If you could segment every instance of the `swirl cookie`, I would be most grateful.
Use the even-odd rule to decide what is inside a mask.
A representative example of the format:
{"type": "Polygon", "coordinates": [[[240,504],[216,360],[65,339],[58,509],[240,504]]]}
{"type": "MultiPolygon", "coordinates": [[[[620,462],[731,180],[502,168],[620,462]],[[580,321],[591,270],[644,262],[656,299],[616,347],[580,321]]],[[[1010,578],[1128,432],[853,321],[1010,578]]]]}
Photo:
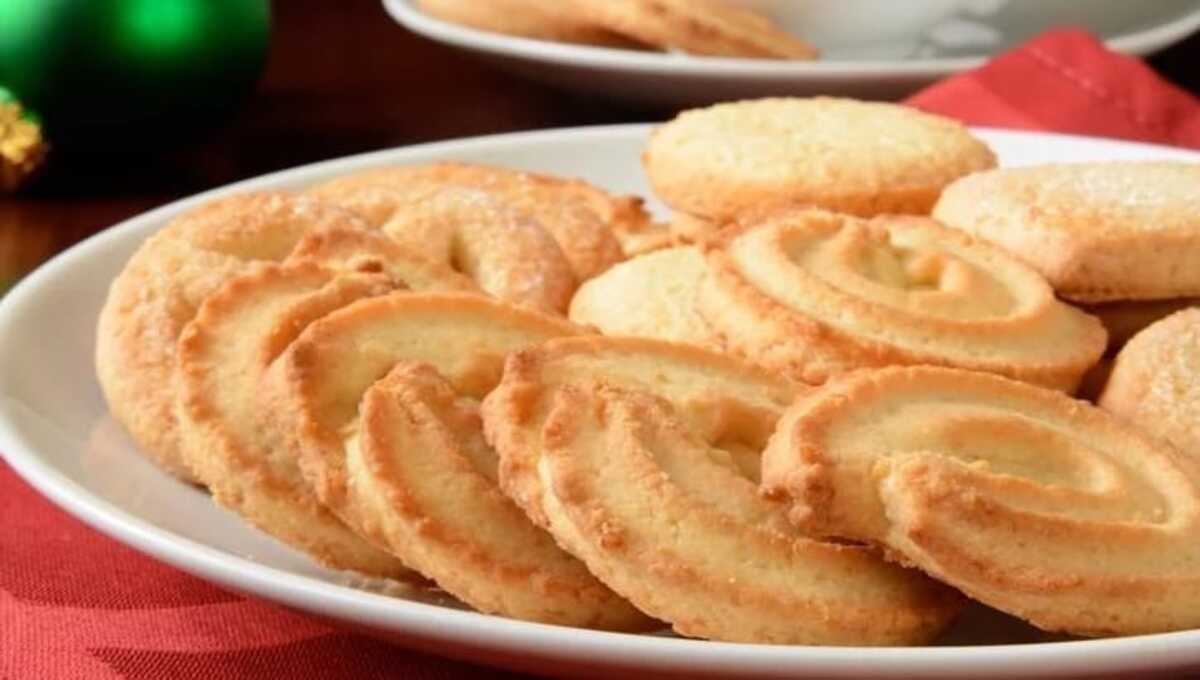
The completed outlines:
{"type": "Polygon", "coordinates": [[[665,49],[673,49],[697,55],[712,56],[812,60],[819,55],[815,48],[775,25],[769,18],[747,9],[732,6],[719,0],[573,0],[569,3],[583,19],[646,44],[665,49]]]}
{"type": "Polygon", "coordinates": [[[410,289],[420,291],[449,291],[480,292],[478,286],[468,277],[456,271],[447,264],[430,259],[413,249],[377,231],[347,226],[339,226],[311,231],[295,245],[286,262],[313,262],[335,271],[382,274],[410,289]]]}
{"type": "Polygon", "coordinates": [[[297,462],[263,422],[256,396],[268,367],[309,323],[356,300],[387,293],[395,288],[393,280],[379,274],[339,274],[310,262],[285,265],[264,264],[230,279],[203,302],[193,320],[186,326],[179,341],[177,378],[179,431],[184,462],[202,483],[208,486],[215,502],[240,514],[256,526],[334,568],[351,569],[374,576],[401,577],[412,576],[399,560],[363,541],[319,503],[302,478],[297,462]]]}
{"type": "Polygon", "coordinates": [[[177,351],[177,412],[183,458],[191,472],[209,488],[216,502],[238,513],[259,528],[304,551],[328,566],[393,578],[413,576],[399,560],[367,544],[320,504],[302,477],[288,434],[273,428],[263,414],[273,412],[273,403],[263,408],[272,388],[267,378],[271,365],[311,322],[358,299],[383,294],[399,287],[420,290],[476,290],[470,280],[409,250],[378,232],[341,225],[317,229],[303,236],[282,265],[252,265],[246,273],[231,278],[205,300],[193,320],[183,329],[177,351]]]}
{"type": "Polygon", "coordinates": [[[420,247],[437,261],[453,263],[484,291],[504,301],[527,306],[543,311],[561,313],[565,310],[577,283],[571,269],[552,237],[535,223],[481,193],[470,190],[447,190],[398,211],[382,228],[387,235],[403,243],[420,247]]]}
{"type": "Polygon", "coordinates": [[[565,321],[478,296],[450,293],[396,293],[359,302],[334,312],[311,325],[279,360],[288,395],[277,412],[296,432],[303,470],[321,500],[350,526],[479,611],[550,623],[611,629],[645,629],[652,622],[592,577],[582,564],[559,549],[550,536],[530,523],[496,486],[496,456],[484,441],[477,403],[498,381],[506,353],[579,330],[565,321]]]}
{"type": "Polygon", "coordinates": [[[1041,272],[1061,296],[1081,302],[1178,298],[1200,296],[1200,204],[1195,197],[1200,184],[1200,164],[1177,162],[1100,162],[1003,169],[968,177],[946,188],[933,214],[947,224],[1003,247],[1041,272]]]}
{"type": "Polygon", "coordinates": [[[362,192],[353,192],[330,200],[370,216],[382,211],[387,217],[380,223],[382,232],[402,245],[417,251],[442,266],[455,269],[474,281],[482,291],[505,301],[551,312],[564,312],[575,287],[575,278],[568,263],[552,237],[537,223],[479,191],[417,184],[401,187],[372,186],[362,192]],[[360,201],[372,203],[368,210],[360,201]]]}
{"type": "Polygon", "coordinates": [[[579,337],[556,340],[510,356],[501,385],[483,402],[486,433],[501,455],[500,484],[538,524],[550,530],[565,548],[584,561],[595,575],[650,615],[666,620],[682,635],[723,640],[788,644],[902,644],[929,641],[957,611],[957,596],[907,570],[886,564],[862,547],[813,541],[793,534],[779,504],[763,500],[756,491],[757,453],[797,387],[736,360],[688,346],[636,338],[579,337]]]}
{"type": "Polygon", "coordinates": [[[1060,393],[982,373],[935,367],[895,367],[841,376],[798,400],[785,414],[763,457],[763,487],[771,498],[791,498],[793,520],[814,534],[880,543],[897,559],[912,564],[985,604],[1020,617],[1043,629],[1091,636],[1147,633],[1200,627],[1200,486],[1196,469],[1168,447],[1152,441],[1101,410],[1060,393]]]}
{"type": "Polygon", "coordinates": [[[318,228],[367,226],[353,214],[310,198],[278,193],[243,194],[207,203],[184,214],[144,243],[113,282],[98,322],[96,353],[97,375],[114,418],[125,428],[141,448],[172,474],[190,481],[196,481],[181,459],[173,393],[176,341],[205,298],[229,278],[245,271],[254,262],[283,260],[304,234],[318,228]]]}
{"type": "Polygon", "coordinates": [[[1200,309],[1194,308],[1179,312],[1155,323],[1135,336],[1118,354],[1111,374],[1098,402],[1100,406],[1144,430],[1171,443],[1182,453],[1200,460],[1200,309]]]}
{"type": "Polygon", "coordinates": [[[707,269],[704,258],[695,247],[685,246],[664,249],[645,254],[615,265],[603,274],[584,283],[573,296],[568,317],[576,323],[593,326],[606,335],[623,335],[647,337],[692,344],[717,350],[721,348],[719,341],[695,310],[695,298],[707,269]]]}
{"type": "Polygon", "coordinates": [[[809,205],[862,216],[890,213],[926,214],[946,185],[964,175],[996,166],[994,154],[957,122],[898,105],[829,98],[778,98],[720,104],[708,108],[686,111],[654,132],[642,158],[654,192],[675,210],[703,221],[722,222],[785,205],[809,205]]]}
{"type": "Polygon", "coordinates": [[[403,219],[408,209],[423,202],[436,193],[453,188],[468,189],[485,194],[506,209],[516,212],[521,220],[536,223],[553,237],[578,280],[590,278],[624,258],[616,233],[639,233],[648,226],[649,218],[637,197],[611,195],[580,180],[561,178],[490,166],[451,162],[424,165],[391,167],[347,175],[310,189],[309,193],[355,210],[399,240],[406,241],[402,226],[389,227],[386,223],[397,218],[403,219]]]}
{"type": "Polygon", "coordinates": [[[477,0],[418,0],[421,11],[443,20],[486,31],[544,40],[617,47],[636,47],[637,43],[583,19],[566,3],[556,0],[549,2],[542,0],[488,0],[484,2],[477,0]]]}
{"type": "Polygon", "coordinates": [[[702,245],[710,268],[697,299],[698,310],[730,348],[763,365],[809,382],[821,382],[831,375],[857,368],[899,364],[939,364],[992,372],[1069,391],[1104,351],[1105,333],[1097,320],[1059,301],[1040,275],[1000,250],[926,218],[898,216],[864,219],[812,210],[777,213],[756,224],[730,228],[702,245]]]}

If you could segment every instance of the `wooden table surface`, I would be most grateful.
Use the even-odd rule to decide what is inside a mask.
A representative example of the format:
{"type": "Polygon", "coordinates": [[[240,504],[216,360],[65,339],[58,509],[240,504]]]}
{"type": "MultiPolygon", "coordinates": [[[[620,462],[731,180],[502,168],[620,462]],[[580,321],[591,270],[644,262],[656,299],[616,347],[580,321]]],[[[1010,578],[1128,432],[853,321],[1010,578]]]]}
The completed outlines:
{"type": "MultiPolygon", "coordinates": [[[[256,94],[228,122],[199,141],[164,152],[113,157],[58,158],[36,185],[15,196],[0,196],[0,289],[68,246],[119,221],[176,198],[236,180],[300,164],[363,151],[464,136],[530,129],[663,119],[672,113],[580,97],[521,80],[465,55],[409,33],[386,16],[379,0],[277,0],[274,7],[272,43],[267,67],[256,94]]],[[[1150,60],[1161,73],[1195,93],[1200,91],[1200,36],[1195,36],[1150,60]]]]}

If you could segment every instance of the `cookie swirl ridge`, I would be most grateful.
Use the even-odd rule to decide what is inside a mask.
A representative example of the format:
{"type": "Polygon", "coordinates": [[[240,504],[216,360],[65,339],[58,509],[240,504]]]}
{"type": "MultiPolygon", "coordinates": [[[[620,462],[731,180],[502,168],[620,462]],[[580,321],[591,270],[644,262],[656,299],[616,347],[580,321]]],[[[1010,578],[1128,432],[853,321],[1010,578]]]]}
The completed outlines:
{"type": "MultiPolygon", "coordinates": [[[[618,235],[642,233],[649,227],[649,218],[639,198],[613,195],[582,181],[478,164],[454,162],[439,162],[422,165],[385,167],[342,176],[311,188],[308,193],[355,210],[399,240],[406,241],[406,228],[418,217],[427,220],[431,214],[430,208],[421,205],[442,191],[472,194],[485,196],[495,204],[494,209],[514,213],[516,221],[528,224],[526,230],[546,231],[561,251],[555,255],[566,260],[568,270],[579,282],[592,277],[624,258],[618,235]]],[[[542,254],[549,261],[551,254],[542,254]]]]}
{"type": "Polygon", "coordinates": [[[925,217],[887,216],[868,220],[815,210],[800,210],[773,214],[750,224],[730,227],[703,245],[710,269],[697,300],[698,309],[730,347],[754,361],[813,383],[850,369],[898,364],[936,364],[983,370],[1050,387],[1069,390],[1104,351],[1105,332],[1097,320],[1058,301],[1050,287],[1036,272],[1004,253],[925,217]]]}
{"type": "Polygon", "coordinates": [[[240,514],[257,527],[334,568],[351,569],[368,575],[408,579],[414,576],[399,560],[365,542],[321,505],[302,478],[297,464],[279,434],[269,427],[256,397],[271,364],[309,323],[358,299],[385,294],[395,288],[395,282],[382,274],[339,273],[310,261],[258,265],[231,279],[204,301],[194,319],[183,330],[178,344],[177,409],[183,462],[210,490],[215,502],[240,514]]]}
{"type": "Polygon", "coordinates": [[[415,575],[394,557],[364,541],[324,508],[303,479],[289,429],[274,427],[277,391],[273,365],[310,323],[355,301],[401,289],[436,290],[474,290],[470,280],[375,231],[341,224],[308,231],[283,262],[250,264],[245,273],[232,277],[206,298],[179,337],[176,355],[176,410],[183,462],[209,490],[217,503],[236,512],[261,529],[311,555],[324,564],[376,576],[411,578],[415,575]]]}
{"type": "Polygon", "coordinates": [[[1091,636],[1141,634],[1200,626],[1200,476],[1192,462],[1092,405],[1056,392],[984,373],[924,366],[861,371],[837,378],[798,400],[784,415],[764,454],[763,485],[768,497],[792,500],[791,520],[810,533],[879,543],[895,558],[914,565],[984,603],[1027,620],[1044,629],[1091,636]]]}

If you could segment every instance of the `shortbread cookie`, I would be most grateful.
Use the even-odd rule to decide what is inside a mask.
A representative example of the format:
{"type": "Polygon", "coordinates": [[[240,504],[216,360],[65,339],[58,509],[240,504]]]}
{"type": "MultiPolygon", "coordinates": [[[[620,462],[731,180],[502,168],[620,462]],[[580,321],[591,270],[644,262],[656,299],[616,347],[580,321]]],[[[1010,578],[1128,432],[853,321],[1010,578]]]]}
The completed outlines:
{"type": "Polygon", "coordinates": [[[1200,296],[1200,203],[1196,198],[1200,185],[1200,164],[1179,162],[1101,162],[1003,169],[968,177],[947,188],[936,208],[934,215],[947,224],[997,244],[1027,262],[1043,274],[1063,297],[1082,302],[1162,299],[1200,296]]]}
{"type": "MultiPolygon", "coordinates": [[[[233,278],[206,299],[195,318],[184,328],[179,345],[177,362],[178,418],[182,440],[181,452],[189,469],[210,489],[216,502],[241,514],[257,527],[308,553],[326,565],[379,576],[412,577],[397,558],[367,544],[320,504],[300,474],[291,434],[270,426],[272,420],[263,417],[263,393],[271,391],[266,375],[270,366],[311,321],[363,297],[382,294],[399,287],[420,290],[477,290],[470,280],[445,266],[432,262],[376,231],[343,225],[311,230],[293,248],[283,266],[263,264],[233,278]]],[[[274,411],[274,403],[265,403],[266,413],[274,411]]]]}
{"type": "Polygon", "coordinates": [[[995,166],[995,154],[957,122],[898,105],[823,98],[779,98],[727,103],[685,112],[655,131],[642,158],[655,193],[675,210],[703,220],[721,222],[738,218],[748,211],[762,211],[783,205],[810,205],[863,216],[891,213],[925,214],[933,207],[943,187],[961,176],[995,166]]]}
{"type": "Polygon", "coordinates": [[[1179,455],[1096,407],[1057,392],[987,374],[935,367],[893,367],[844,375],[803,397],[785,414],[763,457],[763,487],[770,498],[792,499],[791,519],[812,533],[880,544],[895,558],[914,565],[985,604],[1027,620],[1043,629],[1090,636],[1141,634],[1200,627],[1200,474],[1179,455]]]}
{"type": "Polygon", "coordinates": [[[1100,406],[1147,432],[1171,443],[1184,454],[1200,460],[1200,307],[1181,311],[1153,324],[1130,340],[1117,356],[1114,367],[1099,401],[1100,406]]]}
{"type": "Polygon", "coordinates": [[[695,299],[707,270],[705,259],[694,246],[681,246],[648,253],[618,264],[599,276],[584,283],[575,294],[569,310],[569,318],[576,323],[593,326],[606,335],[623,335],[647,337],[692,344],[719,350],[721,345],[706,323],[695,310],[695,299]]]}
{"type": "Polygon", "coordinates": [[[99,320],[97,332],[96,363],[98,377],[114,418],[123,425],[140,447],[171,473],[189,481],[196,481],[181,460],[172,391],[177,337],[205,298],[229,278],[244,271],[251,262],[282,260],[305,233],[318,228],[336,227],[366,228],[366,224],[349,212],[309,198],[277,193],[237,195],[208,203],[185,213],[144,243],[113,282],[99,320]]]}
{"type": "Polygon", "coordinates": [[[477,285],[468,277],[443,262],[436,261],[376,230],[344,226],[310,231],[295,245],[286,262],[313,262],[335,271],[382,274],[410,289],[420,291],[448,291],[481,292],[477,285]]]}
{"type": "Polygon", "coordinates": [[[308,261],[289,265],[264,264],[232,278],[206,299],[179,339],[177,380],[180,450],[189,469],[210,489],[214,500],[279,539],[310,554],[325,565],[385,577],[412,577],[412,573],[396,558],[368,544],[320,504],[300,474],[298,463],[264,425],[255,395],[269,366],[310,322],[359,299],[384,294],[396,288],[393,280],[381,274],[339,274],[308,261]]]}
{"type": "Polygon", "coordinates": [[[683,345],[636,338],[581,337],[557,340],[510,356],[501,386],[484,401],[485,428],[501,457],[501,486],[602,580],[646,612],[669,622],[682,635],[721,640],[786,644],[901,644],[928,642],[959,609],[956,594],[905,569],[886,564],[864,548],[809,540],[792,532],[781,505],[759,497],[756,470],[738,461],[756,458],[777,417],[799,388],[737,360],[683,345]]]}
{"type": "Polygon", "coordinates": [[[817,49],[797,37],[781,29],[769,18],[750,10],[733,6],[720,0],[571,0],[565,4],[576,9],[582,19],[649,45],[706,56],[765,58],[811,60],[818,56],[817,49]]]}
{"type": "Polygon", "coordinates": [[[650,220],[638,197],[614,196],[582,181],[524,172],[499,167],[453,162],[442,162],[425,165],[389,167],[343,176],[311,189],[310,193],[353,209],[401,240],[407,240],[399,228],[389,229],[385,223],[404,216],[406,207],[421,203],[434,193],[453,187],[475,189],[539,225],[553,236],[580,281],[592,277],[623,258],[621,246],[613,232],[640,232],[650,220]]]}
{"type": "Polygon", "coordinates": [[[643,629],[654,624],[591,576],[582,564],[559,549],[550,536],[533,525],[496,487],[496,454],[484,443],[477,402],[498,382],[505,354],[550,338],[579,332],[571,323],[475,295],[448,293],[396,293],[347,306],[310,325],[279,362],[288,393],[278,415],[292,424],[301,449],[303,472],[323,502],[353,528],[480,611],[536,621],[610,629],[643,629]]]}
{"type": "Polygon", "coordinates": [[[446,267],[452,267],[473,280],[481,290],[502,300],[550,312],[564,312],[576,285],[575,276],[557,243],[542,226],[524,213],[509,207],[482,191],[416,181],[407,185],[359,185],[342,194],[332,191],[319,192],[326,199],[364,214],[389,237],[446,267]]]}
{"type": "Polygon", "coordinates": [[[1200,298],[1177,298],[1161,300],[1120,301],[1087,305],[1080,305],[1082,309],[1100,320],[1108,332],[1110,353],[1120,349],[1133,337],[1148,326],[1181,310],[1193,307],[1200,307],[1200,298]]]}
{"type": "Polygon", "coordinates": [[[773,215],[758,223],[730,228],[702,245],[710,269],[697,300],[698,310],[729,348],[760,364],[809,382],[820,382],[832,375],[858,368],[900,364],[938,364],[982,370],[1069,391],[1105,350],[1105,332],[1097,320],[1057,300],[1049,286],[1036,272],[1001,250],[920,216],[884,216],[870,220],[813,210],[798,210],[773,215]]]}
{"type": "Polygon", "coordinates": [[[583,19],[571,8],[570,3],[561,0],[418,0],[421,11],[443,20],[487,31],[536,39],[614,47],[637,47],[639,43],[583,19]]]}
{"type": "Polygon", "coordinates": [[[545,311],[563,313],[577,284],[571,268],[551,236],[528,218],[479,192],[455,189],[440,192],[398,211],[382,228],[384,233],[400,242],[417,247],[439,262],[453,263],[483,290],[501,300],[545,311]]]}

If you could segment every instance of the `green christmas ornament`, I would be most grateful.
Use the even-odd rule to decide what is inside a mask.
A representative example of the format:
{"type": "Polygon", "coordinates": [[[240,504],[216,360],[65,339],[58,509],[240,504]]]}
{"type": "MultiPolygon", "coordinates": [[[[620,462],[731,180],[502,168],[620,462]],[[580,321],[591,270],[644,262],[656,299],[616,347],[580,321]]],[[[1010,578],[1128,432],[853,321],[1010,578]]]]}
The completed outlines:
{"type": "Polygon", "coordinates": [[[38,113],[46,136],[55,147],[105,148],[139,146],[148,141],[161,143],[218,120],[252,90],[264,64],[269,36],[270,12],[267,0],[0,0],[0,86],[13,94],[25,110],[38,113]]]}

